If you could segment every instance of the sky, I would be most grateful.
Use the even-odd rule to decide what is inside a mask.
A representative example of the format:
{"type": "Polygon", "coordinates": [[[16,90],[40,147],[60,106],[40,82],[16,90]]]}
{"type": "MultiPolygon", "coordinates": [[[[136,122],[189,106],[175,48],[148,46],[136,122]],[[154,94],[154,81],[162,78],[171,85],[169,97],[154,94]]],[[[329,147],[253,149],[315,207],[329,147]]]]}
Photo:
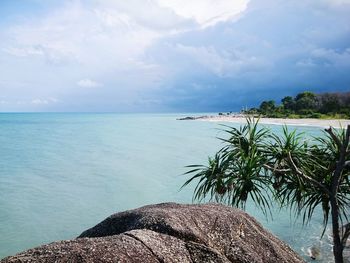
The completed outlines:
{"type": "Polygon", "coordinates": [[[244,107],[258,106],[262,100],[275,99],[278,103],[282,97],[306,90],[317,92],[350,91],[350,0],[127,0],[0,0],[0,112],[20,111],[71,112],[203,112],[238,111],[244,107]]]}

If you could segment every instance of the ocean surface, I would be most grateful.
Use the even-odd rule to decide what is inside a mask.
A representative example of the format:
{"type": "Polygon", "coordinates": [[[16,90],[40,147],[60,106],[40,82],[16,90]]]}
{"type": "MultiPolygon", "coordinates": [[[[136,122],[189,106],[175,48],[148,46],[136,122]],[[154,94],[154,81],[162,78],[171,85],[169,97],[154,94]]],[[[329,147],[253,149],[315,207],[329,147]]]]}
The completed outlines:
{"type": "MultiPolygon", "coordinates": [[[[149,204],[164,202],[191,203],[194,185],[180,190],[181,186],[188,177],[182,175],[186,170],[185,166],[191,164],[206,164],[208,155],[213,155],[221,146],[221,142],[215,137],[224,136],[219,123],[200,121],[177,121],[184,114],[124,114],[30,113],[1,113],[0,118],[0,258],[49,242],[65,239],[72,239],[113,213],[149,204]]],[[[272,232],[292,246],[301,255],[306,256],[307,248],[313,245],[322,246],[323,262],[328,262],[331,251],[327,235],[320,241],[322,216],[319,212],[308,226],[304,226],[287,210],[274,210],[273,219],[267,219],[250,203],[246,210],[272,232]]],[[[306,132],[309,136],[321,134],[320,128],[302,127],[291,127],[306,132]]],[[[271,125],[271,129],[276,132],[281,132],[281,126],[271,125]]]]}

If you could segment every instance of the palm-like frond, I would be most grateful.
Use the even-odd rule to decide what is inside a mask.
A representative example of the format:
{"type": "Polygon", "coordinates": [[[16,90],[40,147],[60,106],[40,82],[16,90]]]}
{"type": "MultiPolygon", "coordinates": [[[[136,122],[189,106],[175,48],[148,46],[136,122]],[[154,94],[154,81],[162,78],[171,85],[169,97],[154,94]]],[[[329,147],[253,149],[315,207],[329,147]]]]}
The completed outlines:
{"type": "Polygon", "coordinates": [[[186,181],[182,187],[186,186],[194,180],[198,178],[198,180],[193,199],[202,200],[208,196],[217,200],[221,200],[224,194],[227,190],[224,182],[228,180],[226,173],[227,168],[228,164],[226,160],[222,158],[219,154],[215,154],[214,158],[208,158],[208,166],[198,165],[190,165],[186,167],[190,168],[192,169],[184,174],[195,174],[190,179],[186,181]]]}
{"type": "Polygon", "coordinates": [[[249,197],[266,215],[270,208],[270,194],[282,206],[289,207],[297,216],[301,216],[304,224],[308,223],[313,216],[316,208],[320,207],[323,212],[323,219],[324,229],[321,235],[324,234],[332,210],[332,221],[335,257],[337,261],[342,262],[339,255],[348,233],[340,240],[338,223],[349,222],[348,209],[350,202],[350,128],[337,130],[328,129],[323,136],[314,138],[312,143],[303,136],[305,135],[294,130],[290,132],[284,125],[282,136],[275,135],[265,128],[258,127],[258,122],[253,119],[247,119],[247,123],[239,128],[225,126],[224,130],[228,135],[227,139],[220,138],[225,144],[213,158],[209,158],[209,166],[192,165],[186,174],[192,174],[191,178],[185,182],[184,187],[196,179],[197,183],[194,194],[194,199],[201,200],[207,197],[244,209],[249,197]]]}
{"type": "MultiPolygon", "coordinates": [[[[341,129],[335,132],[333,137],[327,133],[320,137],[306,139],[304,133],[299,133],[295,130],[289,131],[285,125],[281,135],[272,134],[268,129],[258,126],[258,121],[251,119],[247,119],[247,123],[238,128],[227,126],[223,126],[228,138],[220,138],[225,144],[213,158],[209,158],[208,166],[193,165],[187,167],[192,169],[186,173],[193,176],[185,182],[184,186],[196,180],[197,184],[194,194],[194,200],[202,200],[208,198],[223,202],[244,209],[249,198],[266,214],[270,209],[271,194],[279,204],[290,208],[297,216],[301,216],[304,224],[308,223],[314,214],[316,208],[321,207],[323,214],[323,224],[326,229],[330,214],[330,193],[333,183],[333,176],[340,153],[340,142],[345,142],[346,136],[345,130],[341,129]]],[[[347,208],[350,201],[350,149],[347,149],[346,161],[349,161],[349,165],[345,166],[341,174],[339,187],[336,198],[338,203],[341,221],[348,221],[347,214],[347,208]]]]}
{"type": "Polygon", "coordinates": [[[219,201],[225,202],[233,206],[244,208],[249,197],[260,207],[265,214],[270,210],[269,189],[270,179],[263,166],[266,162],[264,154],[261,153],[264,141],[268,135],[268,129],[258,127],[258,122],[252,119],[248,119],[247,124],[242,126],[238,129],[233,127],[225,126],[224,131],[229,135],[229,139],[222,139],[226,144],[216,155],[213,159],[209,159],[209,166],[187,166],[192,169],[185,174],[194,174],[190,179],[185,182],[184,186],[192,182],[193,180],[198,179],[194,194],[194,199],[198,200],[202,200],[207,197],[219,201]]]}

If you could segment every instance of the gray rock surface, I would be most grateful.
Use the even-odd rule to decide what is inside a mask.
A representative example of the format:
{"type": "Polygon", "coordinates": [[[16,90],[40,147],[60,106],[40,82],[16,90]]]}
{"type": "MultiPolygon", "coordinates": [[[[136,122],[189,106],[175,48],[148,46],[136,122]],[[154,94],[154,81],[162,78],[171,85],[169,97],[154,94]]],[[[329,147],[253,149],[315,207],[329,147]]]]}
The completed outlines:
{"type": "Polygon", "coordinates": [[[0,263],[19,262],[185,262],[199,262],[203,263],[216,262],[232,262],[236,263],[245,262],[304,262],[290,247],[267,231],[253,218],[243,211],[218,204],[190,205],[183,205],[172,203],[152,205],[128,211],[117,213],[109,217],[94,227],[85,231],[76,240],[56,242],[26,251],[11,257],[3,259],[0,263]]]}

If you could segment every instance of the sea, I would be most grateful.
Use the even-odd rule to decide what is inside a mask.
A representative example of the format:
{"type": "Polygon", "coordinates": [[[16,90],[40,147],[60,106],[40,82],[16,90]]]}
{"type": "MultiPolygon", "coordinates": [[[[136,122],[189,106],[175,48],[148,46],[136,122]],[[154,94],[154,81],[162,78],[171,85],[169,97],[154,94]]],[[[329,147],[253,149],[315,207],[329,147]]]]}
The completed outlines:
{"type": "MultiPolygon", "coordinates": [[[[239,124],[222,123],[205,121],[181,121],[176,119],[195,114],[126,114],[104,113],[0,113],[0,258],[37,246],[58,240],[73,239],[85,230],[95,225],[113,213],[146,205],[165,202],[192,203],[194,184],[181,189],[182,185],[189,177],[183,174],[188,170],[185,165],[196,164],[206,164],[208,156],[212,156],[223,144],[217,137],[225,137],[222,124],[238,127],[239,124]]],[[[319,262],[332,262],[332,258],[329,229],[321,240],[322,227],[322,213],[318,210],[310,223],[305,226],[300,218],[296,218],[293,211],[276,207],[273,212],[273,217],[266,217],[249,201],[246,211],[255,217],[270,231],[286,242],[308,261],[308,250],[313,246],[319,247],[322,254],[319,262]]],[[[288,127],[303,132],[310,138],[322,134],[321,127],[288,127]]],[[[276,133],[282,133],[282,126],[270,125],[269,128],[276,133]]]]}

